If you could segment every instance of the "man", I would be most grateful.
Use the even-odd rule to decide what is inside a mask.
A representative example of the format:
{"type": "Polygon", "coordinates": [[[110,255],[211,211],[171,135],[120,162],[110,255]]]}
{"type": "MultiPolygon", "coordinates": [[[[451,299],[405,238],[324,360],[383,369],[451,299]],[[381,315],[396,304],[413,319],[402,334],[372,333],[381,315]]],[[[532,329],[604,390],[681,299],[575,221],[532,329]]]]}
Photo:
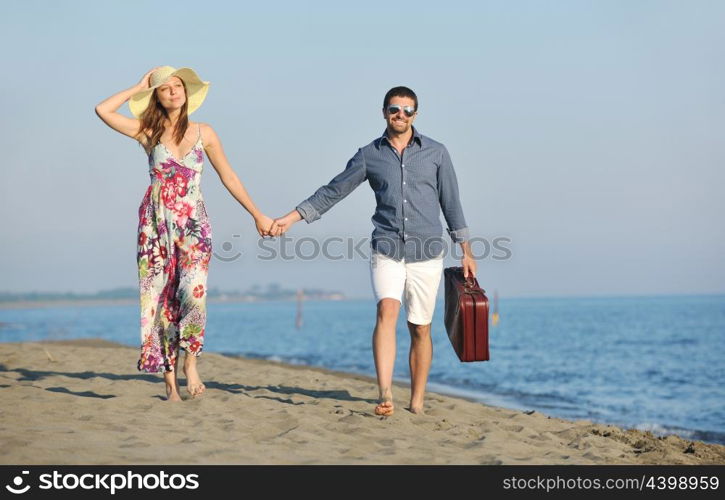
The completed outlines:
{"type": "Polygon", "coordinates": [[[379,402],[375,409],[375,414],[389,416],[394,412],[392,382],[396,344],[395,329],[402,299],[405,300],[411,343],[409,358],[411,377],[411,394],[409,410],[414,413],[423,413],[425,388],[432,358],[431,323],[443,267],[442,260],[443,246],[440,213],[442,209],[452,241],[461,245],[463,251],[462,264],[465,276],[475,275],[476,267],[468,241],[468,230],[461,207],[456,176],[446,147],[419,133],[412,125],[417,115],[418,101],[416,94],[408,87],[394,87],[384,96],[383,115],[387,125],[384,135],[359,150],[348,163],[346,169],[285,216],[275,220],[270,229],[272,236],[284,233],[296,222],[303,219],[310,224],[366,180],[374,190],[377,204],[372,220],[375,228],[372,236],[371,279],[377,302],[377,319],[373,335],[373,349],[379,389],[379,402]]]}

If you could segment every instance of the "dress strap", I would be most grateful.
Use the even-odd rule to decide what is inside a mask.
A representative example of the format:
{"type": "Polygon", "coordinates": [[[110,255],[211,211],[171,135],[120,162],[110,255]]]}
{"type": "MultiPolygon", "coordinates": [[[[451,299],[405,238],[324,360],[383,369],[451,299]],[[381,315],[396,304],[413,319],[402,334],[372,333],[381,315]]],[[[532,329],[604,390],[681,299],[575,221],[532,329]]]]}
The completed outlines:
{"type": "Polygon", "coordinates": [[[198,128],[198,136],[197,143],[201,138],[201,130],[200,123],[197,124],[198,128]]]}

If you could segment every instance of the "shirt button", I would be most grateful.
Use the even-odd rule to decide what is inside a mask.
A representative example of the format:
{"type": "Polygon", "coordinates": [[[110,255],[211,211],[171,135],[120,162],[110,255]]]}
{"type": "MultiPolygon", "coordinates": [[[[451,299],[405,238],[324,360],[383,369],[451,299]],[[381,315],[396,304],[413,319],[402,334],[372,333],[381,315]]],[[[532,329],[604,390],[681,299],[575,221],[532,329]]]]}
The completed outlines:
{"type": "Polygon", "coordinates": [[[403,181],[403,185],[407,184],[405,183],[407,182],[403,181]]]}
{"type": "Polygon", "coordinates": [[[407,217],[403,219],[406,221],[409,219],[407,217]]]}
{"type": "Polygon", "coordinates": [[[405,165],[403,164],[400,166],[403,168],[405,168],[405,165]]]}
{"type": "Polygon", "coordinates": [[[402,200],[405,202],[403,203],[407,203],[407,199],[402,200]]]}

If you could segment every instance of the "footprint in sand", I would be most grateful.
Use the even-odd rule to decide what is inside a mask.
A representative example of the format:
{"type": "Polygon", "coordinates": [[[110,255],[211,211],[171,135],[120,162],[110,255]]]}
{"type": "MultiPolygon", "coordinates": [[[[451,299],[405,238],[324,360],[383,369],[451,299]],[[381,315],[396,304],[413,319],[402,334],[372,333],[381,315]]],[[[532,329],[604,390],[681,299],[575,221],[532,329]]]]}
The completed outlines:
{"type": "Polygon", "coordinates": [[[125,444],[120,445],[119,448],[147,448],[151,446],[151,444],[139,441],[137,442],[125,444]]]}
{"type": "Polygon", "coordinates": [[[583,457],[589,459],[598,463],[602,462],[602,457],[599,455],[592,452],[588,452],[583,455],[583,457]]]}
{"type": "Polygon", "coordinates": [[[453,426],[453,425],[448,422],[444,419],[439,422],[436,422],[434,425],[433,430],[437,431],[444,430],[448,430],[454,427],[453,426]]]}
{"type": "Polygon", "coordinates": [[[577,449],[581,450],[585,450],[591,448],[591,444],[587,442],[577,441],[572,441],[567,445],[568,447],[577,449]]]}
{"type": "Polygon", "coordinates": [[[466,435],[469,439],[476,440],[482,440],[486,439],[486,435],[478,430],[476,429],[470,428],[466,430],[466,435]]]}
{"type": "Polygon", "coordinates": [[[536,440],[541,441],[551,441],[552,437],[548,435],[544,434],[542,434],[534,433],[527,436],[528,439],[536,440]]]}
{"type": "Polygon", "coordinates": [[[471,449],[483,446],[485,445],[484,440],[485,442],[485,436],[484,436],[479,439],[472,441],[468,443],[463,446],[464,449],[471,449]]]}
{"type": "Polygon", "coordinates": [[[359,424],[365,421],[365,417],[362,416],[354,413],[350,412],[350,414],[338,419],[338,422],[341,422],[349,424],[359,424]]]}

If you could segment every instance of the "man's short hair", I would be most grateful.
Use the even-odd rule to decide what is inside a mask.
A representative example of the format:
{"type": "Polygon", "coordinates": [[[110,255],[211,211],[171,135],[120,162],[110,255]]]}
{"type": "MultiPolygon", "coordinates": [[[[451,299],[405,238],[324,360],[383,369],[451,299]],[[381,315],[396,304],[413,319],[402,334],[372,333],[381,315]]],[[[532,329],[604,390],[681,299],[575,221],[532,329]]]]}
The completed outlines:
{"type": "Polygon", "coordinates": [[[392,97],[406,97],[412,99],[414,102],[414,107],[416,112],[418,108],[418,100],[417,96],[414,91],[407,87],[403,86],[398,86],[391,89],[386,93],[384,98],[383,109],[386,110],[392,97]]]}

